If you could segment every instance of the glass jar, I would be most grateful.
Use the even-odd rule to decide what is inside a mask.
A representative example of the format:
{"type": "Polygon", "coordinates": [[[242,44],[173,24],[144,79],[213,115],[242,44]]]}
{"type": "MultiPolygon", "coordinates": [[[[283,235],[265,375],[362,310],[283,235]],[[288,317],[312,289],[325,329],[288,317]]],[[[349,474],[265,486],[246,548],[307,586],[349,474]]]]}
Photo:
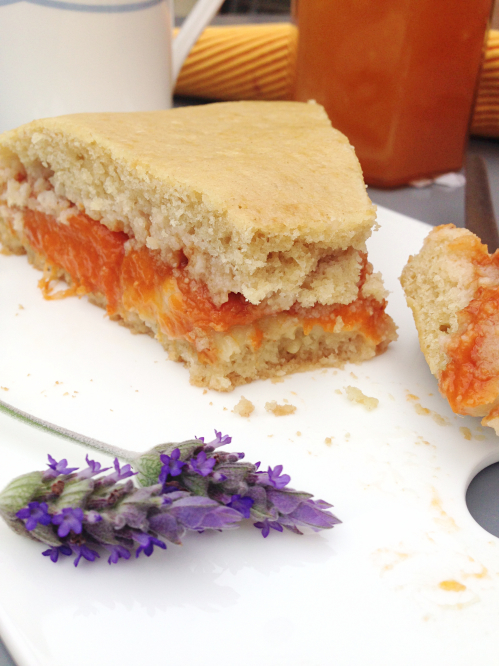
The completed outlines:
{"type": "Polygon", "coordinates": [[[343,132],[354,146],[369,184],[382,187],[399,186],[414,180],[461,169],[487,29],[493,0],[294,0],[294,16],[299,32],[295,99],[302,101],[313,99],[325,106],[334,127],[343,132]]]}

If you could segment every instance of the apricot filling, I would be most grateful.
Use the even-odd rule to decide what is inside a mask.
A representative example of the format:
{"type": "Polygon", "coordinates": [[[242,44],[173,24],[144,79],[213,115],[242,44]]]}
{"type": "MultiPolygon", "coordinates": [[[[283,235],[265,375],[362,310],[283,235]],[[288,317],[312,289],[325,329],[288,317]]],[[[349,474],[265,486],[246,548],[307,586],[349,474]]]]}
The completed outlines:
{"type": "MultiPolygon", "coordinates": [[[[485,278],[489,286],[479,286],[468,306],[459,312],[459,329],[450,339],[445,349],[449,360],[439,380],[439,389],[446,396],[454,412],[465,414],[471,413],[482,405],[489,405],[494,402],[499,393],[499,287],[493,284],[499,284],[499,252],[489,256],[486,247],[477,240],[472,249],[470,258],[476,269],[476,279],[485,278]]],[[[464,251],[456,242],[454,250],[464,251]]]]}
{"type": "MultiPolygon", "coordinates": [[[[51,216],[27,209],[24,213],[24,235],[34,251],[45,258],[48,265],[61,268],[68,274],[80,293],[96,293],[105,297],[107,313],[113,315],[134,311],[149,325],[152,321],[170,338],[194,342],[200,333],[227,332],[233,327],[252,325],[250,340],[255,349],[261,345],[264,335],[257,322],[274,313],[265,304],[253,305],[240,294],[231,293],[227,301],[218,307],[211,300],[207,287],[190,278],[186,270],[187,259],[181,255],[178,266],[171,266],[161,261],[159,254],[144,247],[124,246],[129,239],[125,233],[113,231],[82,213],[69,217],[66,224],[59,223],[51,216]]],[[[359,296],[352,304],[337,306],[316,306],[309,308],[294,306],[285,313],[301,322],[305,336],[317,325],[328,331],[357,331],[376,344],[385,339],[388,319],[384,311],[386,303],[359,296]]],[[[367,274],[367,260],[365,256],[359,284],[359,294],[367,274]]],[[[216,360],[216,354],[204,353],[209,362],[216,360]]]]}
{"type": "Polygon", "coordinates": [[[467,413],[480,405],[493,403],[499,392],[499,365],[491,356],[492,347],[496,347],[497,333],[499,329],[499,290],[490,288],[478,288],[474,298],[460,314],[461,325],[459,335],[453,336],[446,349],[450,359],[440,378],[440,390],[448,399],[452,409],[458,413],[467,413]]]}

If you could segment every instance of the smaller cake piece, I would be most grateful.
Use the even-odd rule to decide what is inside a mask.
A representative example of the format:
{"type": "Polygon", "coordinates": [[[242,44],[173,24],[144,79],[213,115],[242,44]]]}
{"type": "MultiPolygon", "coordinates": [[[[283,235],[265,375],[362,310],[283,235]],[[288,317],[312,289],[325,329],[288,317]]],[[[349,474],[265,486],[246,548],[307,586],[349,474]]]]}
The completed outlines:
{"type": "Polygon", "coordinates": [[[440,392],[447,398],[453,411],[459,414],[483,417],[482,424],[493,427],[499,435],[499,252],[490,255],[477,236],[465,229],[459,229],[451,224],[434,228],[427,237],[419,254],[410,258],[402,273],[401,280],[408,304],[413,313],[421,347],[431,371],[438,379],[440,392]]]}

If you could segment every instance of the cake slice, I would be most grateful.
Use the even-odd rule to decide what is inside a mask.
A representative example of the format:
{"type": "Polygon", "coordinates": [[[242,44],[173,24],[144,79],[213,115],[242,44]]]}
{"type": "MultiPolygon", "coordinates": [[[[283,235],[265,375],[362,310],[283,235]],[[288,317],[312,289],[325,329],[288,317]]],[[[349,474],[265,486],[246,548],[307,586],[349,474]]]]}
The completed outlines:
{"type": "Polygon", "coordinates": [[[368,198],[359,163],[346,137],[332,128],[325,112],[319,105],[290,102],[233,102],[146,113],[82,114],[36,121],[0,136],[0,239],[10,252],[27,252],[30,261],[45,272],[40,284],[47,298],[83,293],[133,330],[154,334],[173,359],[187,363],[193,384],[225,391],[252,380],[351,361],[363,361],[382,351],[395,336],[395,326],[385,311],[385,290],[367,260],[365,243],[375,223],[375,208],[368,198]],[[63,277],[70,288],[54,294],[51,281],[63,277]]]}
{"type": "Polygon", "coordinates": [[[410,258],[402,273],[401,279],[408,305],[412,309],[419,336],[420,345],[431,371],[438,379],[440,391],[448,400],[455,413],[483,417],[482,424],[493,427],[499,435],[499,251],[490,256],[485,245],[471,232],[449,224],[432,229],[419,254],[410,258]]]}

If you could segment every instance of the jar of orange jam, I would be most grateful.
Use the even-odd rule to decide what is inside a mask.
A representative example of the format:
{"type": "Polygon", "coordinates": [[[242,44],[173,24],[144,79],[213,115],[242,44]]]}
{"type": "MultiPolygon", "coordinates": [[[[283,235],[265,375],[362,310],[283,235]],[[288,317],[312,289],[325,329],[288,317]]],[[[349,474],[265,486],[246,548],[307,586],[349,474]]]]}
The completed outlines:
{"type": "Polygon", "coordinates": [[[293,12],[299,33],[295,99],[302,101],[313,99],[325,106],[333,125],[345,134],[354,146],[369,185],[391,187],[461,168],[487,30],[493,0],[295,0],[293,12]]]}

